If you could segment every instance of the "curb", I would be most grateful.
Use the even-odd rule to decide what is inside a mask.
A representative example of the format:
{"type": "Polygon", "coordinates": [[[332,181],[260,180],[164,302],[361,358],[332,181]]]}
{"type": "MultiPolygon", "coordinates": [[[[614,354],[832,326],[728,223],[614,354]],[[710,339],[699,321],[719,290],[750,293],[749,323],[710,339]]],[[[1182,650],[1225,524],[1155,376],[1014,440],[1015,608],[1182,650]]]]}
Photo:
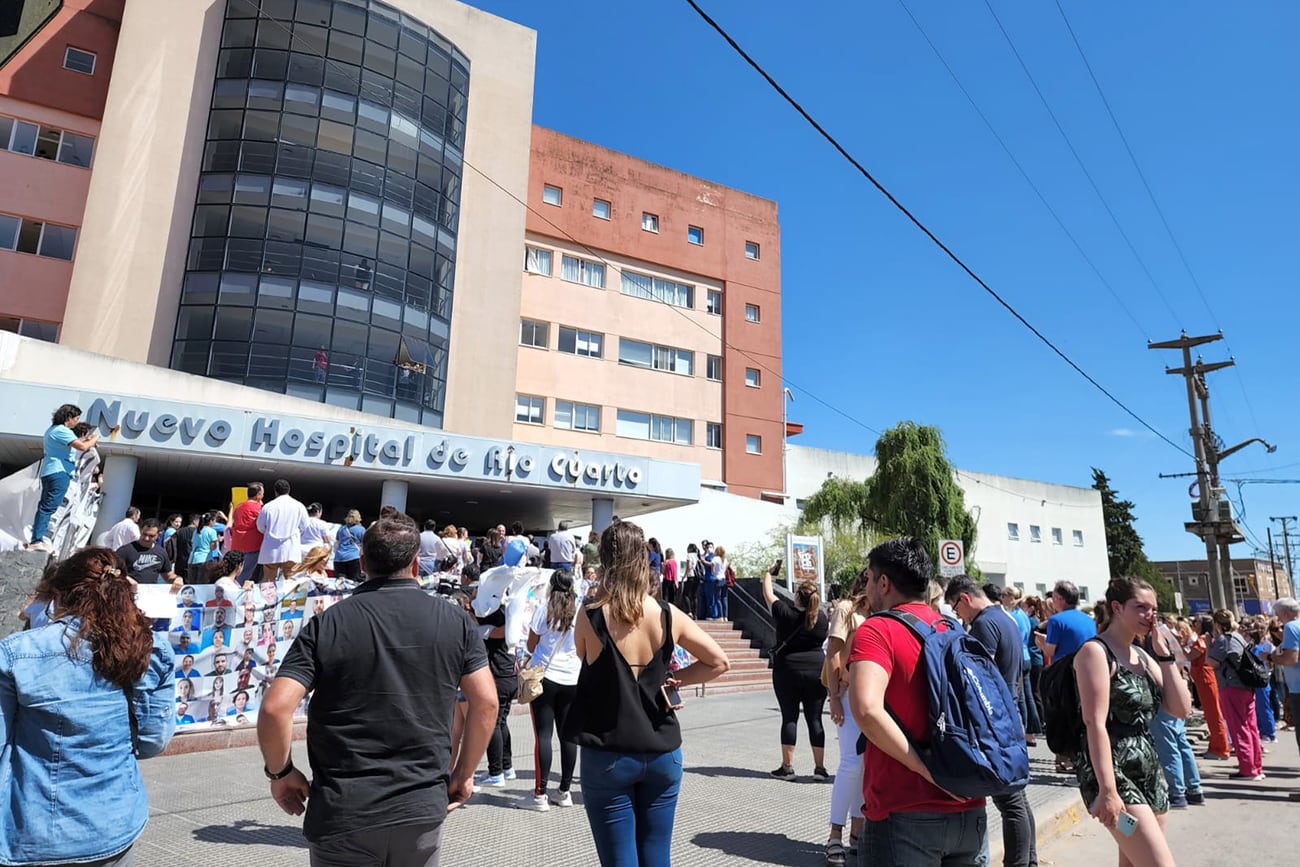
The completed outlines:
{"type": "MultiPolygon", "coordinates": [[[[1070,788],[1071,802],[1064,801],[1049,814],[1045,815],[1034,814],[1036,833],[1036,851],[1041,852],[1049,844],[1066,835],[1086,817],[1078,798],[1078,789],[1070,788]]],[[[1002,836],[998,835],[997,839],[989,839],[989,864],[1002,864],[1004,852],[1002,836]]]]}

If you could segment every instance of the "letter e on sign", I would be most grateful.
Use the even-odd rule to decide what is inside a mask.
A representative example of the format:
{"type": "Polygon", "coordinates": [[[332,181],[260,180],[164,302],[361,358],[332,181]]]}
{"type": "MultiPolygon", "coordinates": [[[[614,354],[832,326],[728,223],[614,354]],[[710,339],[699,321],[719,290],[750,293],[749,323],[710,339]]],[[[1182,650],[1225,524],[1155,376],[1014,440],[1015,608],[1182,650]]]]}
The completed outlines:
{"type": "Polygon", "coordinates": [[[964,562],[964,546],[962,540],[941,540],[939,546],[939,564],[941,577],[952,577],[963,573],[965,569],[964,562]]]}

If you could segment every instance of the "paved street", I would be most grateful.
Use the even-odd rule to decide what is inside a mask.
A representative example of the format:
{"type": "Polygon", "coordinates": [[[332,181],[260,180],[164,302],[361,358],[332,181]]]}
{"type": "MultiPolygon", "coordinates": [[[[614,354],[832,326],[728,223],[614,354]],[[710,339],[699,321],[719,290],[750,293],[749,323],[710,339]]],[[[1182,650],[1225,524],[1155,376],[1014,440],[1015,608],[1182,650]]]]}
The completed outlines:
{"type": "MultiPolygon", "coordinates": [[[[1207,805],[1170,812],[1168,830],[1172,850],[1179,867],[1229,867],[1253,863],[1294,863],[1296,856],[1296,830],[1300,825],[1300,803],[1288,800],[1288,793],[1300,791],[1300,759],[1293,732],[1279,732],[1279,743],[1266,745],[1270,752],[1263,758],[1267,781],[1241,782],[1228,779],[1228,775],[1236,771],[1236,762],[1200,762],[1207,805]]],[[[1041,851],[1042,863],[1063,867],[1091,867],[1115,862],[1117,848],[1109,834],[1089,816],[1041,851]]]]}
{"type": "MultiPolygon", "coordinates": [[[[683,713],[686,773],[677,813],[673,861],[683,867],[759,864],[820,866],[831,786],[777,781],[766,775],[778,762],[778,718],[774,698],[765,692],[691,699],[683,713]]],[[[257,751],[252,748],[159,758],[142,764],[154,816],[137,846],[138,867],[172,867],[176,864],[219,864],[238,857],[240,863],[271,867],[308,864],[299,821],[282,813],[269,799],[257,751]]],[[[513,808],[531,793],[532,739],[528,716],[516,715],[511,720],[518,779],[506,789],[483,792],[447,820],[445,865],[587,865],[597,863],[582,807],[539,814],[513,808]]],[[[1078,804],[1077,792],[1065,778],[1051,775],[1046,749],[1036,748],[1031,801],[1041,822],[1078,804]]],[[[796,769],[805,774],[812,770],[808,753],[801,743],[796,769]]],[[[991,844],[1001,850],[995,811],[991,810],[991,844]]],[[[305,765],[305,746],[294,746],[299,762],[305,765]]],[[[835,747],[828,743],[828,764],[833,768],[835,747]]],[[[580,785],[574,787],[575,802],[581,803],[580,785]]]]}

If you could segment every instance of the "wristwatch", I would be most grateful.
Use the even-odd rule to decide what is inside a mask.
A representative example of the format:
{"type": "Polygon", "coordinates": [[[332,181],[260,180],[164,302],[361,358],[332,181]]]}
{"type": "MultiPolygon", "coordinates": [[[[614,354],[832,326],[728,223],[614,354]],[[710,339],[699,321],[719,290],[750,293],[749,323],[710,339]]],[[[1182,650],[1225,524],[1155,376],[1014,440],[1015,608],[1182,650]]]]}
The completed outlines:
{"type": "Polygon", "coordinates": [[[1172,654],[1164,655],[1157,655],[1152,652],[1152,658],[1159,663],[1171,663],[1176,662],[1176,656],[1172,654]]]}
{"type": "Polygon", "coordinates": [[[264,773],[267,779],[271,781],[276,781],[284,778],[290,774],[295,768],[291,757],[283,769],[277,773],[272,773],[264,765],[264,773]]]}

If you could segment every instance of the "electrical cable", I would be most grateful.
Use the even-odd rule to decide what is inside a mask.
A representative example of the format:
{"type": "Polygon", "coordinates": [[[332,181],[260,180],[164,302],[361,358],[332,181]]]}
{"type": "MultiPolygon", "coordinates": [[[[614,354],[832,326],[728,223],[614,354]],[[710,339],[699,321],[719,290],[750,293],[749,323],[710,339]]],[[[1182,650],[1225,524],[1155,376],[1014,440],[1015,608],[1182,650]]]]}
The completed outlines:
{"type": "Polygon", "coordinates": [[[1125,413],[1174,449],[1189,457],[1194,455],[1162,433],[1102,385],[1030,322],[987,283],[931,230],[905,206],[796,100],[756,61],[750,56],[728,32],[702,9],[695,0],[686,0],[687,4],[752,68],[846,160],[898,210],[954,263],[982,288],[992,298],[1062,360],[1125,413]]]}

